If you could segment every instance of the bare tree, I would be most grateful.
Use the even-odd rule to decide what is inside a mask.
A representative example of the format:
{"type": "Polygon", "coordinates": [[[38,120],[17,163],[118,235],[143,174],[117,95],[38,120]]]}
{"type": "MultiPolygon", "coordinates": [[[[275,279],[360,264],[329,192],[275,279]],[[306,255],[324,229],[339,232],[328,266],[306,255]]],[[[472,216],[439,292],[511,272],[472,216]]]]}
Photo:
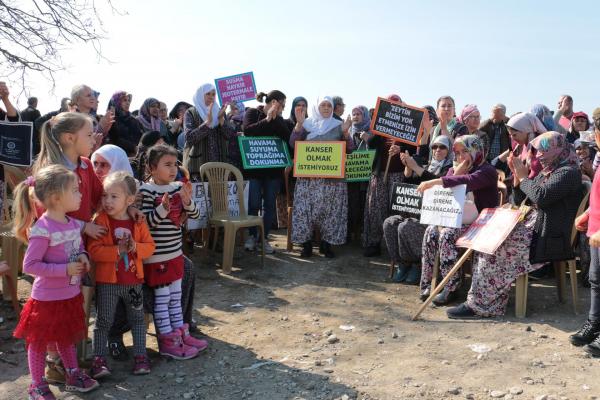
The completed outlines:
{"type": "MultiPolygon", "coordinates": [[[[88,43],[94,48],[98,56],[102,57],[101,47],[104,31],[98,10],[94,0],[0,0],[0,77],[20,80],[21,86],[25,90],[26,77],[30,73],[41,73],[55,86],[54,74],[65,68],[60,55],[63,50],[77,43],[88,43]]],[[[106,0],[110,7],[114,11],[110,0],[106,0]]]]}

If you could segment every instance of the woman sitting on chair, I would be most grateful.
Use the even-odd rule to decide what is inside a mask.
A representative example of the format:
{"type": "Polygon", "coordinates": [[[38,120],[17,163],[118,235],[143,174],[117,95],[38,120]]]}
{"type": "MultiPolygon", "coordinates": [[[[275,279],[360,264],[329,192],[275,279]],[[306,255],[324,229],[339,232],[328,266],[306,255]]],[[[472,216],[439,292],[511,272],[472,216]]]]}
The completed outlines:
{"type": "Polygon", "coordinates": [[[537,151],[535,156],[542,166],[542,171],[534,178],[529,178],[529,167],[518,158],[511,155],[508,160],[509,166],[515,178],[515,203],[520,204],[527,198],[533,206],[533,210],[515,228],[493,255],[476,253],[473,264],[472,284],[466,302],[458,306],[447,310],[448,317],[454,319],[470,319],[503,315],[506,309],[511,284],[518,276],[538,269],[546,262],[562,261],[574,258],[571,240],[571,232],[577,209],[582,197],[582,186],[581,175],[573,148],[559,132],[545,132],[530,143],[537,151]]]}

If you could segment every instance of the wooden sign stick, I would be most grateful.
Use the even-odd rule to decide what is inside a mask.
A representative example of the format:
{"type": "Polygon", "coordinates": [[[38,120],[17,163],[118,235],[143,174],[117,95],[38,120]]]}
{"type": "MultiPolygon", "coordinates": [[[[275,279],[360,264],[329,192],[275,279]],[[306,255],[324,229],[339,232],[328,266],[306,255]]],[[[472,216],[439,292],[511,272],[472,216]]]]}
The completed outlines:
{"type": "Polygon", "coordinates": [[[388,157],[387,163],[384,175],[384,184],[388,183],[387,182],[387,178],[390,162],[392,157],[391,153],[388,157]]]}
{"type": "Polygon", "coordinates": [[[472,249],[468,249],[456,263],[453,267],[444,278],[437,287],[434,288],[433,291],[417,312],[412,318],[414,322],[424,310],[431,302],[438,293],[441,292],[447,282],[455,275],[472,253],[473,251],[472,249]]]}

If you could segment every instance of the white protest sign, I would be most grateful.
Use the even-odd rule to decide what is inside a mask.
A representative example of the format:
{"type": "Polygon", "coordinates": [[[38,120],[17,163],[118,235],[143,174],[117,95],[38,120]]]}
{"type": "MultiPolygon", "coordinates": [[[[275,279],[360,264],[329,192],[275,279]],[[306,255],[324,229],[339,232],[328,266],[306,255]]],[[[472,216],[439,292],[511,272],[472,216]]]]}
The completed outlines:
{"type": "Polygon", "coordinates": [[[463,212],[466,194],[466,185],[461,185],[451,188],[444,188],[439,184],[423,192],[423,194],[420,224],[432,225],[455,228],[460,228],[462,225],[463,212]]]}
{"type": "MultiPolygon", "coordinates": [[[[209,210],[211,210],[211,201],[207,182],[201,183],[197,183],[192,183],[192,198],[196,205],[200,213],[200,217],[197,219],[189,219],[187,222],[187,228],[190,230],[208,228],[208,220],[209,210]]],[[[235,181],[228,181],[228,194],[229,212],[230,216],[239,216],[239,206],[237,194],[237,186],[235,181]]],[[[248,181],[243,181],[244,191],[243,197],[246,210],[248,210],[248,206],[249,186],[248,181]]]]}

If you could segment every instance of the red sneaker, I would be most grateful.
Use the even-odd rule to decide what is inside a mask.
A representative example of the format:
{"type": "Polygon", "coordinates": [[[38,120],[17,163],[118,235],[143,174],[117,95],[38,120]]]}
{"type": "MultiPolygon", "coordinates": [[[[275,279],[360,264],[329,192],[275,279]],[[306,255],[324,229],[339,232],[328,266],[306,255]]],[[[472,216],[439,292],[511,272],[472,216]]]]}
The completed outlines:
{"type": "Polygon", "coordinates": [[[149,374],[151,370],[150,363],[148,356],[144,354],[145,355],[138,355],[134,357],[134,365],[133,374],[136,375],[142,375],[149,374]]]}

